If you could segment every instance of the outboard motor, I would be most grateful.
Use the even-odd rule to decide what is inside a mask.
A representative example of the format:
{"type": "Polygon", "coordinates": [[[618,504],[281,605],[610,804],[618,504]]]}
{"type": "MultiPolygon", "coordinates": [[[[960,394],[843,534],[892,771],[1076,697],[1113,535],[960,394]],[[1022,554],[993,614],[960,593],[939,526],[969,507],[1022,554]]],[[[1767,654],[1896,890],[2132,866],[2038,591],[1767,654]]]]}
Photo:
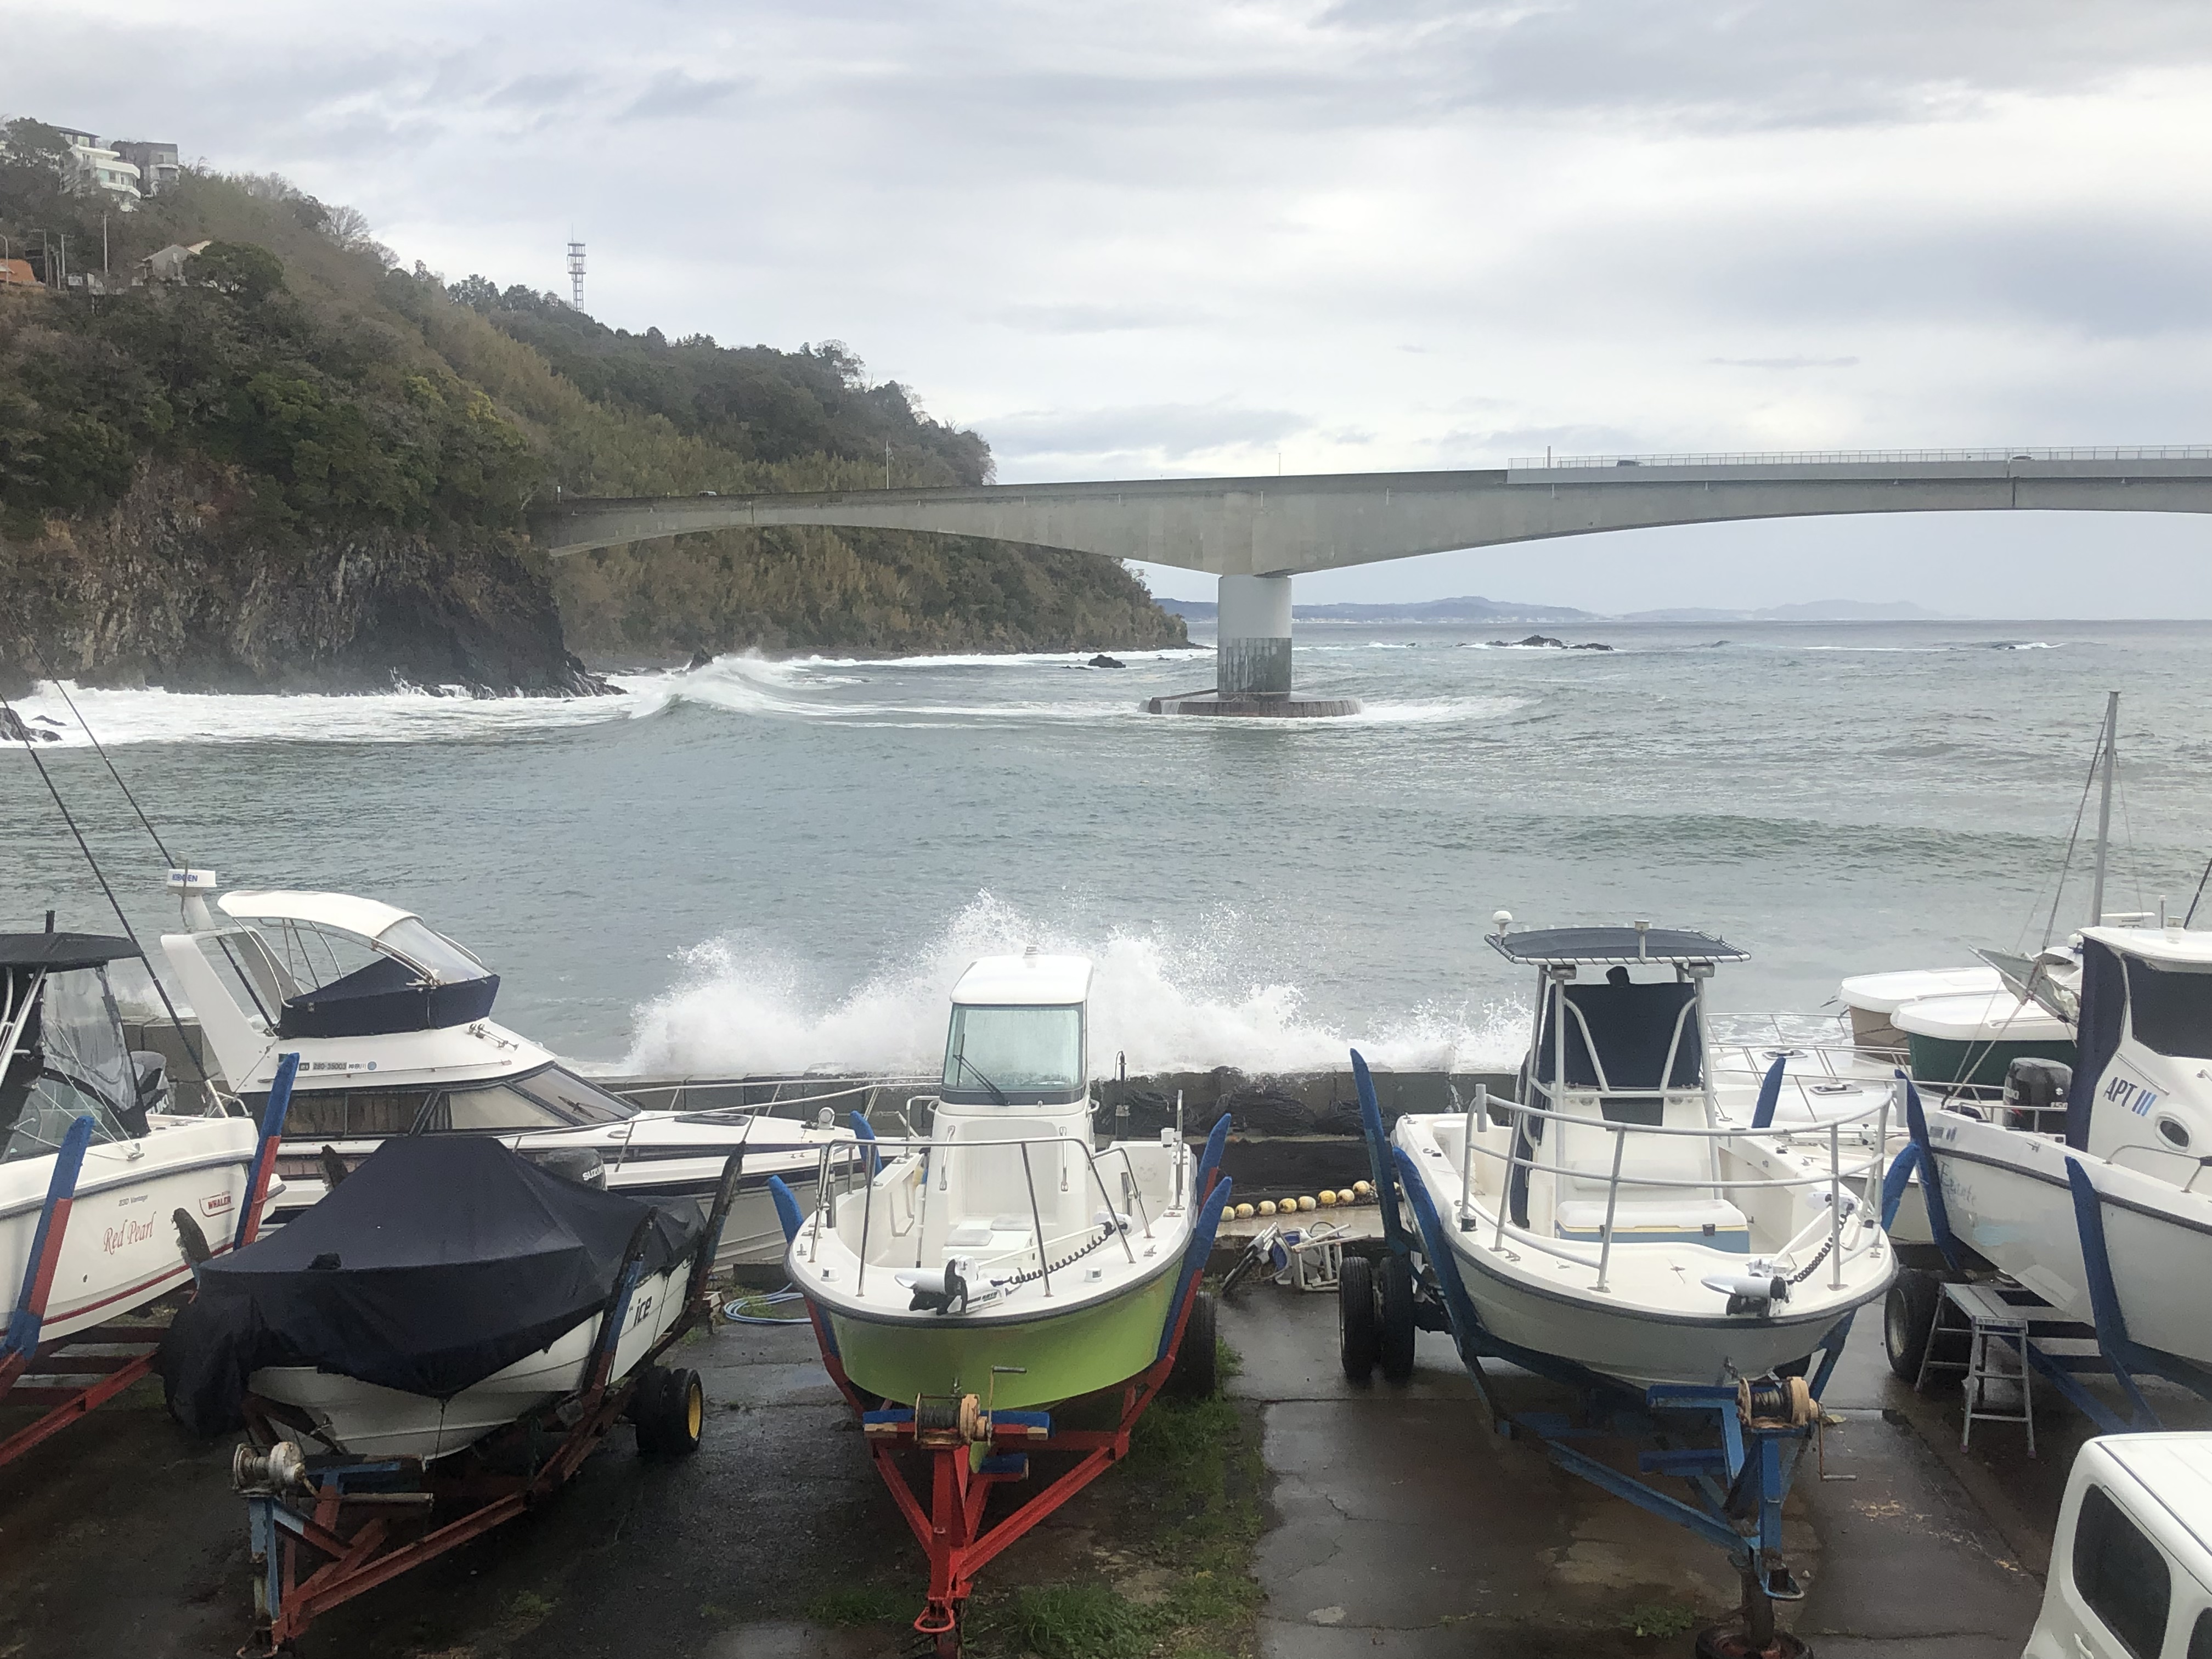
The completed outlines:
{"type": "Polygon", "coordinates": [[[2005,1127],[2036,1133],[2064,1133],[2072,1066],[2049,1058],[2022,1056],[2011,1060],[2003,1085],[2002,1121],[2005,1127]]]}

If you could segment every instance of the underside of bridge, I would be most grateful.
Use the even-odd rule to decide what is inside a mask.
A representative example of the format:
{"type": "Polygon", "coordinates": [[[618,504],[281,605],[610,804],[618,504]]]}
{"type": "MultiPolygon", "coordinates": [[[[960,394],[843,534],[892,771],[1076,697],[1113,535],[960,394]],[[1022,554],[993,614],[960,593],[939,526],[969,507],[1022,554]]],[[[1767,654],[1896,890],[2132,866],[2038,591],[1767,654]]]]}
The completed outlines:
{"type": "Polygon", "coordinates": [[[1296,699],[1291,678],[1291,577],[1296,574],[1444,551],[1636,528],[1789,517],[1928,511],[2050,510],[2212,513],[2212,447],[1550,459],[1486,471],[1139,481],[624,500],[565,498],[554,503],[540,536],[555,555],[736,526],[828,526],[945,533],[1074,550],[1212,573],[1219,578],[1216,685],[1206,692],[1154,701],[1156,712],[1285,715],[1353,713],[1355,702],[1296,699]]]}

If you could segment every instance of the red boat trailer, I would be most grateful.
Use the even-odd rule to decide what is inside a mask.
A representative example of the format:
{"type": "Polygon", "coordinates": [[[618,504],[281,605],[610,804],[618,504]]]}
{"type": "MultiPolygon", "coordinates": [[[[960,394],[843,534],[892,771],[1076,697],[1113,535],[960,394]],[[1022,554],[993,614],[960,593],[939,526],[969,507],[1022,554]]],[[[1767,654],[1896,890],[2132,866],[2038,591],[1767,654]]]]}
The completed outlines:
{"type": "MultiPolygon", "coordinates": [[[[929,1562],[929,1585],[925,1608],[914,1622],[915,1632],[931,1639],[937,1659],[959,1659],[963,1617],[977,1575],[990,1561],[1050,1516],[1128,1453],[1131,1431],[1146,1409],[1170,1382],[1200,1298],[1199,1285],[1232,1183],[1218,1170],[1231,1119],[1224,1114],[1213,1127],[1193,1188],[1204,1196],[1154,1363],[1110,1392],[1119,1397],[1115,1426],[1103,1430],[1060,1429],[1047,1411],[993,1410],[975,1395],[921,1398],[908,1407],[893,1407],[854,1386],[844,1369],[827,1320],[810,1299],[807,1308],[827,1373],[856,1413],[876,1468],[929,1562]],[[994,1489],[1030,1478],[1030,1453],[1080,1453],[1076,1464],[988,1526],[985,1513],[994,1489]],[[908,1447],[925,1454],[930,1472],[927,1496],[898,1457],[908,1447]]],[[[787,1240],[794,1239],[804,1221],[795,1197],[777,1177],[770,1182],[787,1240]]],[[[1210,1300],[1196,1335],[1210,1346],[1214,1338],[1210,1300]]]]}
{"type": "Polygon", "coordinates": [[[308,1455],[290,1435],[313,1429],[304,1413],[248,1395],[246,1404],[251,1443],[236,1448],[232,1483],[247,1502],[250,1548],[257,1572],[254,1631],[241,1655],[293,1654],[299,1638],[319,1614],[477,1538],[538,1504],[573,1476],[625,1413],[639,1424],[641,1448],[684,1455],[696,1449],[703,1413],[696,1372],[661,1370],[658,1361],[682,1338],[712,1317],[715,1303],[708,1288],[718,1241],[742,1176],[744,1146],[727,1158],[686,1287],[684,1312],[623,1380],[611,1376],[617,1346],[642,1269],[652,1218],[635,1229],[597,1334],[583,1384],[574,1395],[462,1451],[436,1460],[308,1455]]]}
{"type": "MultiPolygon", "coordinates": [[[[112,1322],[43,1343],[40,1335],[93,1126],[90,1116],[76,1118],[63,1137],[16,1304],[4,1339],[0,1339],[0,1401],[45,1406],[48,1408],[33,1422],[0,1441],[0,1465],[9,1463],[150,1373],[165,1330],[159,1325],[112,1322]]],[[[296,1053],[282,1056],[263,1117],[247,1193],[232,1240],[220,1249],[240,1249],[257,1237],[298,1064],[296,1053]]],[[[179,1246],[191,1267],[209,1254],[196,1221],[179,1210],[179,1246]]]]}

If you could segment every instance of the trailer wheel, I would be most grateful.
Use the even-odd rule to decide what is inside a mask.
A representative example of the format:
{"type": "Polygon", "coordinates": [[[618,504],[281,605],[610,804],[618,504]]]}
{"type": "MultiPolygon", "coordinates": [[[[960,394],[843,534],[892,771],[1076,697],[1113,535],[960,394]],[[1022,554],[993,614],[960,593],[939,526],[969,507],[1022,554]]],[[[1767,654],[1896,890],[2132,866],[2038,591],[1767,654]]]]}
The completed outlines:
{"type": "Polygon", "coordinates": [[[1898,1273],[1886,1297],[1884,1310],[1884,1342],[1888,1362],[1894,1376],[1909,1384],[1917,1384],[1942,1292],[1941,1282],[1931,1272],[1905,1268],[1898,1273]]]}
{"type": "Polygon", "coordinates": [[[1379,1276],[1380,1295],[1379,1361],[1384,1378],[1394,1383],[1404,1383],[1411,1378],[1414,1363],[1416,1322],[1412,1264],[1408,1257],[1394,1253],[1382,1258],[1379,1276]]]}
{"type": "Polygon", "coordinates": [[[660,1395],[672,1373],[657,1364],[648,1367],[637,1381],[624,1413],[635,1425],[637,1449],[642,1455],[659,1452],[660,1395]]]}
{"type": "Polygon", "coordinates": [[[664,1456],[684,1456],[697,1450],[703,1430],[704,1406],[702,1382],[696,1370],[653,1368],[641,1385],[636,1418],[640,1450],[664,1456]]]}
{"type": "Polygon", "coordinates": [[[1379,1357],[1380,1336],[1372,1263],[1367,1258],[1346,1254],[1341,1261],[1338,1290],[1341,1364],[1346,1377],[1355,1384],[1368,1382],[1379,1357]]]}
{"type": "Polygon", "coordinates": [[[1179,1347],[1166,1384],[1166,1392],[1184,1401],[1212,1398],[1218,1388],[1216,1321],[1217,1304],[1213,1297],[1201,1291],[1194,1298],[1179,1347]]]}

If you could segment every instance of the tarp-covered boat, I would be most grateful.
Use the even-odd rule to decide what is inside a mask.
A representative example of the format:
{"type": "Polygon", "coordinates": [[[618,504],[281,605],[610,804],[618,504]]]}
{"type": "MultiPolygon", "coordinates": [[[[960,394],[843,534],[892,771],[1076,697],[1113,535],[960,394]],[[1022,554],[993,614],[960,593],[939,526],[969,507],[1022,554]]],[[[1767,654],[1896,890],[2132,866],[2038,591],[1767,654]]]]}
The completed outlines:
{"type": "Polygon", "coordinates": [[[453,1451],[578,1387],[600,1313],[614,1291],[635,1235],[646,1229],[641,1272],[612,1373],[621,1376],[682,1312],[682,1284],[702,1221],[688,1200],[665,1208],[565,1180],[486,1136],[401,1137],[386,1142],[327,1197],[275,1235],[202,1268],[198,1297],[178,1316],[162,1355],[171,1410],[189,1427],[210,1434],[239,1425],[248,1393],[290,1409],[300,1427],[345,1452],[435,1456],[453,1451]]]}

